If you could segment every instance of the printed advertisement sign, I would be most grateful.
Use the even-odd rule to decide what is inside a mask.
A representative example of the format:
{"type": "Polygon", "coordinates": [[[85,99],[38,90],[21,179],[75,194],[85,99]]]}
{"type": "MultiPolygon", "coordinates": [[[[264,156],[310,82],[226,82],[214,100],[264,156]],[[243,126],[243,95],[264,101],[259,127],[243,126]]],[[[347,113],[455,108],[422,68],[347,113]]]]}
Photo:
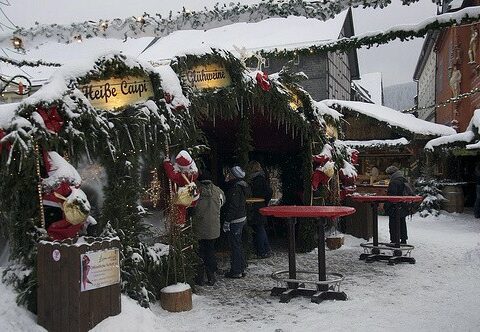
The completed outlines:
{"type": "Polygon", "coordinates": [[[84,254],[81,254],[81,291],[87,291],[111,285],[118,284],[120,281],[119,250],[115,248],[116,249],[109,249],[105,250],[88,252],[84,254]]]}
{"type": "Polygon", "coordinates": [[[93,81],[78,87],[96,109],[111,110],[136,103],[145,101],[154,96],[151,81],[147,76],[127,76],[122,78],[111,78],[107,80],[93,81]]]}
{"type": "Polygon", "coordinates": [[[200,90],[226,87],[231,85],[231,79],[229,73],[223,65],[213,63],[213,64],[202,65],[196,66],[188,70],[183,76],[183,80],[191,87],[197,90],[200,90]]]}

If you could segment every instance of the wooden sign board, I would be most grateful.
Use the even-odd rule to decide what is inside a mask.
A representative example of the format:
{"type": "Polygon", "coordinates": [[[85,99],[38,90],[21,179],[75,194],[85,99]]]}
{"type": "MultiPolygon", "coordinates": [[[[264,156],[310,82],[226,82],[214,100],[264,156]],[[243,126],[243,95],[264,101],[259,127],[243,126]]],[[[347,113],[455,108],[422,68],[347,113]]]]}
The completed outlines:
{"type": "Polygon", "coordinates": [[[99,251],[91,251],[81,255],[80,260],[81,264],[80,268],[81,272],[81,292],[95,289],[120,283],[119,250],[115,248],[99,251]]]}
{"type": "Polygon", "coordinates": [[[194,67],[187,70],[182,76],[183,81],[191,87],[196,90],[201,90],[221,88],[227,87],[231,85],[231,78],[228,72],[224,66],[220,64],[212,63],[213,64],[199,65],[194,67]]]}
{"type": "Polygon", "coordinates": [[[146,76],[128,76],[121,78],[111,78],[106,80],[92,81],[87,84],[81,85],[78,87],[91,103],[94,108],[105,110],[114,110],[129,105],[145,101],[154,96],[151,80],[146,76]]]}

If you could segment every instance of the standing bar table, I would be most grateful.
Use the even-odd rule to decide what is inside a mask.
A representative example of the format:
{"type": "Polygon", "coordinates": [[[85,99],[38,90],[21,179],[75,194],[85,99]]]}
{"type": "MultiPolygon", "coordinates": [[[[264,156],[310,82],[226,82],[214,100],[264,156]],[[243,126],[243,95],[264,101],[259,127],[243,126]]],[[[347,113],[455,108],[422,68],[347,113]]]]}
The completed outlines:
{"type": "MultiPolygon", "coordinates": [[[[280,296],[280,302],[285,303],[297,295],[310,296],[312,302],[319,303],[325,300],[346,300],[347,296],[344,292],[340,292],[339,286],[344,277],[340,274],[336,273],[330,273],[329,275],[335,278],[327,280],[325,256],[325,218],[336,218],[352,214],[356,211],[353,207],[331,206],[271,206],[262,208],[259,210],[262,215],[283,218],[288,218],[288,234],[289,244],[288,249],[289,263],[289,267],[288,271],[280,271],[272,273],[272,278],[288,283],[286,287],[274,287],[271,291],[271,296],[280,296]],[[318,238],[318,280],[313,281],[309,280],[301,280],[297,279],[296,261],[295,254],[295,225],[298,218],[316,218],[318,228],[317,232],[318,238]],[[311,289],[305,288],[305,283],[316,285],[316,289],[311,289]],[[288,278],[281,278],[280,275],[288,273],[288,278]],[[337,285],[337,289],[333,286],[330,284],[337,285]]],[[[298,271],[299,273],[308,274],[317,274],[317,272],[307,271],[298,271]]]]}
{"type": "Polygon", "coordinates": [[[373,243],[364,243],[360,245],[366,250],[371,249],[370,253],[364,253],[360,255],[360,259],[369,263],[375,261],[387,260],[389,265],[394,265],[401,262],[407,262],[411,264],[415,264],[415,259],[409,255],[414,248],[414,246],[400,243],[400,219],[398,206],[395,207],[396,219],[394,234],[395,236],[395,244],[379,243],[378,240],[378,204],[387,202],[394,203],[417,203],[423,200],[423,196],[387,196],[365,195],[351,195],[350,199],[357,202],[370,203],[373,211],[373,243]],[[393,251],[393,255],[383,254],[381,252],[382,250],[393,251]],[[406,251],[407,256],[403,256],[403,251],[406,251]]]}

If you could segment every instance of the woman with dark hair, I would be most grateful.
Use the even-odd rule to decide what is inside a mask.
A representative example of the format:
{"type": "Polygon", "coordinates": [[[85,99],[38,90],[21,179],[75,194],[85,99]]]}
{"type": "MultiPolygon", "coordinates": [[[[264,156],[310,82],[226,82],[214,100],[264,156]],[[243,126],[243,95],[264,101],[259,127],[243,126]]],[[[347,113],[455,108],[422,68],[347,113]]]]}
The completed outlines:
{"type": "Polygon", "coordinates": [[[252,202],[250,208],[250,217],[248,221],[254,232],[253,237],[256,253],[259,258],[267,258],[271,256],[271,250],[267,234],[265,229],[266,221],[267,221],[266,217],[260,214],[259,209],[263,207],[267,206],[272,197],[272,190],[260,163],[256,161],[251,161],[249,164],[250,177],[249,175],[249,183],[253,200],[258,198],[259,202],[252,202]]]}

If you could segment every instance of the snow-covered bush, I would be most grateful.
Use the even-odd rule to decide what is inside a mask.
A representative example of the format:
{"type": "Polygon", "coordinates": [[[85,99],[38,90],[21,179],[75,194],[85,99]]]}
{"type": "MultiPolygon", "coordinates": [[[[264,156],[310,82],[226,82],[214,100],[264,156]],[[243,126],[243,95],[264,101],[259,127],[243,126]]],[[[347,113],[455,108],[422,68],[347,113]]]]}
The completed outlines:
{"type": "Polygon", "coordinates": [[[420,195],[424,197],[423,201],[420,205],[418,210],[421,217],[426,217],[430,215],[437,216],[440,214],[441,202],[446,199],[443,197],[439,188],[440,184],[438,180],[432,179],[420,178],[416,180],[415,185],[416,192],[420,195]]]}

